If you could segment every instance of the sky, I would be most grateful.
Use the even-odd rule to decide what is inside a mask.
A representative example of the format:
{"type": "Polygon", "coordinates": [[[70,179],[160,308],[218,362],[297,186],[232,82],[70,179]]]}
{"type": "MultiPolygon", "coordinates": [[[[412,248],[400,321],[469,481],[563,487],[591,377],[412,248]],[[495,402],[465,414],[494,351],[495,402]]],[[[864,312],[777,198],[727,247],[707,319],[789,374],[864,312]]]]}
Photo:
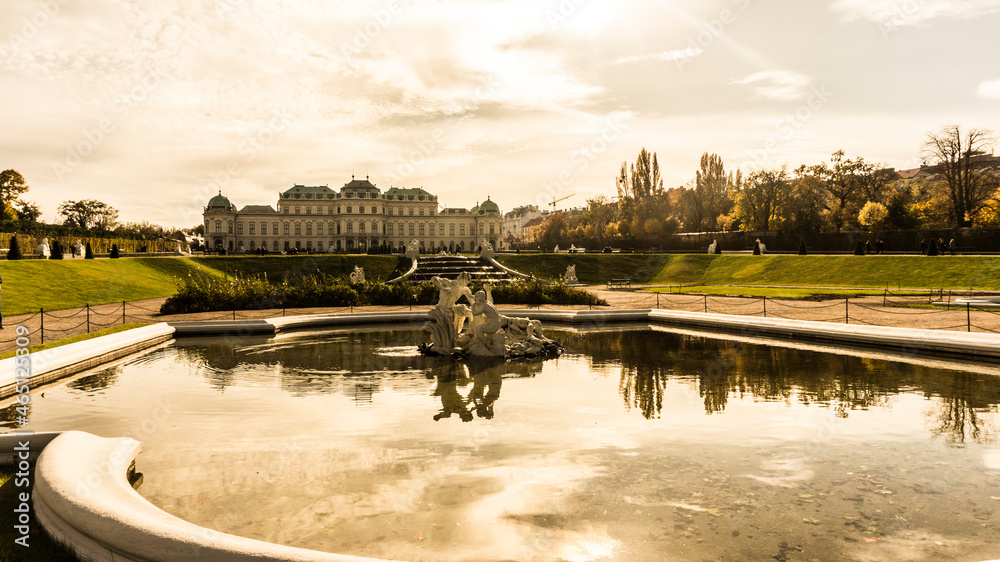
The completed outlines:
{"type": "Polygon", "coordinates": [[[0,18],[0,168],[22,172],[31,188],[23,198],[40,206],[45,222],[59,222],[57,207],[65,200],[98,199],[120,210],[120,220],[183,228],[200,224],[204,204],[220,191],[238,205],[276,203],[278,193],[295,184],[341,186],[355,176],[368,177],[379,187],[424,187],[448,207],[470,207],[490,197],[505,211],[521,205],[575,207],[598,195],[614,196],[620,163],[634,161],[642,147],[657,154],[666,188],[692,183],[702,152],[719,153],[729,170],[818,164],[838,150],[898,169],[918,167],[925,135],[951,125],[1000,130],[1000,0],[468,0],[330,1],[313,0],[4,0],[0,18]]]}

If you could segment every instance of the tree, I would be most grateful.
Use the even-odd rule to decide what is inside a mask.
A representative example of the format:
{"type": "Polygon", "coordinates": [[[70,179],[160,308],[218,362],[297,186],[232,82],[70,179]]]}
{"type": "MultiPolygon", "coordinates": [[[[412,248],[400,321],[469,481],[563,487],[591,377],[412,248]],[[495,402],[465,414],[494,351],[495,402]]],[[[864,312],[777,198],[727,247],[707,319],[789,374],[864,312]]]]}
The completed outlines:
{"type": "Polygon", "coordinates": [[[4,208],[13,206],[19,199],[22,194],[28,191],[29,187],[24,178],[20,173],[12,169],[8,169],[0,172],[0,205],[4,208]]]}
{"type": "Polygon", "coordinates": [[[540,226],[541,232],[539,238],[540,242],[546,247],[553,247],[566,237],[567,225],[564,213],[560,212],[555,212],[540,226]]]}
{"type": "Polygon", "coordinates": [[[22,256],[16,234],[10,239],[10,247],[7,254],[7,260],[18,260],[22,258],[22,256]]]}
{"type": "Polygon", "coordinates": [[[935,162],[934,169],[942,175],[947,185],[951,201],[954,224],[960,227],[971,226],[971,217],[986,204],[992,194],[997,188],[997,179],[987,168],[977,165],[976,157],[984,155],[997,140],[992,131],[984,129],[971,129],[963,134],[959,125],[946,126],[939,134],[928,133],[923,148],[925,156],[935,162]]]}
{"type": "Polygon", "coordinates": [[[829,222],[828,197],[821,180],[814,175],[809,173],[804,165],[794,172],[794,176],[790,183],[790,192],[781,229],[796,233],[819,232],[827,229],[829,222]]]}
{"type": "Polygon", "coordinates": [[[63,202],[58,209],[65,225],[78,227],[83,229],[110,230],[116,225],[118,211],[105,203],[93,200],[68,201],[63,202]]]}
{"type": "Polygon", "coordinates": [[[741,228],[745,231],[769,230],[777,221],[788,197],[789,186],[786,170],[783,166],[780,170],[763,170],[755,172],[748,177],[743,188],[737,197],[736,211],[741,221],[741,228]]]}
{"type": "Polygon", "coordinates": [[[94,259],[94,255],[91,246],[90,242],[87,242],[86,246],[85,247],[85,259],[94,259]]]}
{"type": "Polygon", "coordinates": [[[17,216],[17,220],[26,223],[38,222],[42,214],[40,208],[32,202],[22,202],[19,206],[15,208],[17,216]]]}
{"type": "Polygon", "coordinates": [[[718,230],[717,220],[719,216],[728,214],[732,208],[734,195],[738,192],[742,178],[740,172],[726,174],[723,161],[717,154],[710,154],[706,152],[701,156],[700,169],[696,172],[695,185],[690,201],[690,223],[687,230],[706,230],[713,231],[718,230]]]}
{"type": "Polygon", "coordinates": [[[868,201],[859,213],[858,222],[860,225],[874,229],[882,225],[888,217],[888,210],[884,204],[868,201]]]}
{"type": "Polygon", "coordinates": [[[832,222],[839,233],[849,220],[856,216],[864,201],[884,202],[885,192],[889,184],[890,175],[883,165],[870,163],[859,157],[853,160],[844,158],[845,154],[842,149],[832,154],[829,166],[825,163],[810,168],[811,172],[822,182],[832,201],[829,207],[832,222]]]}
{"type": "Polygon", "coordinates": [[[663,184],[656,155],[642,148],[635,164],[630,167],[623,162],[616,182],[622,219],[641,225],[645,219],[654,216],[666,216],[665,202],[663,184]]]}

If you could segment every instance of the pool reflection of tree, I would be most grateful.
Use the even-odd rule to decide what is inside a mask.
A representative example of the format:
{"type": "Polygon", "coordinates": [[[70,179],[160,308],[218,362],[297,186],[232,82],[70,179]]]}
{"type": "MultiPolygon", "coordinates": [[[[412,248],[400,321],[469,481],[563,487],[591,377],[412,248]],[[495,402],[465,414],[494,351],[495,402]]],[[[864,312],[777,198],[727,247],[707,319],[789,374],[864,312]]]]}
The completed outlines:
{"type": "Polygon", "coordinates": [[[821,404],[833,408],[838,417],[848,417],[851,411],[891,407],[890,398],[902,392],[922,392],[934,409],[929,415],[932,433],[957,446],[971,440],[975,442],[992,442],[994,431],[983,421],[982,412],[996,412],[1000,397],[1000,379],[994,376],[955,371],[944,371],[919,365],[761,345],[653,331],[620,330],[585,333],[575,340],[572,350],[591,356],[592,367],[599,369],[612,365],[621,367],[620,392],[627,409],[636,408],[648,419],[660,417],[668,381],[696,384],[707,414],[723,413],[730,398],[821,404]]]}

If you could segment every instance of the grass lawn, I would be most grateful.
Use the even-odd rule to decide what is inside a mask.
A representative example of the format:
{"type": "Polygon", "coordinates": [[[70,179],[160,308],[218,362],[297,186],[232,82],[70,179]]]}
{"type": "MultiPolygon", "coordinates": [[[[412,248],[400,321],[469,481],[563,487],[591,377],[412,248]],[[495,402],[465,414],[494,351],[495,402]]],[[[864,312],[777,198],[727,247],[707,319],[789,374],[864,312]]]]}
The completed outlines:
{"type": "Polygon", "coordinates": [[[744,255],[738,256],[689,254],[671,256],[669,263],[654,277],[653,282],[666,284],[745,285],[772,285],[814,287],[881,287],[967,289],[971,287],[984,290],[1000,290],[1000,258],[989,256],[809,256],[787,255],[758,256],[744,255]]]}
{"type": "Polygon", "coordinates": [[[290,276],[313,273],[318,270],[335,275],[348,274],[356,264],[363,266],[369,279],[388,279],[402,262],[398,256],[324,255],[315,256],[234,256],[185,258],[181,257],[134,258],[85,260],[0,260],[0,274],[3,278],[2,291],[2,314],[9,315],[37,312],[41,308],[53,310],[170,296],[175,293],[177,280],[190,274],[202,274],[217,277],[227,275],[266,275],[272,282],[279,282],[290,276]]]}
{"type": "Polygon", "coordinates": [[[578,281],[585,284],[603,284],[614,278],[630,278],[635,283],[648,283],[676,256],[660,254],[559,254],[498,255],[496,260],[504,265],[525,274],[533,275],[542,279],[557,279],[565,273],[567,266],[575,264],[578,281]]]}
{"type": "MultiPolygon", "coordinates": [[[[94,332],[79,335],[29,347],[29,351],[32,353],[68,344],[91,339],[143,326],[150,325],[149,323],[129,323],[117,326],[94,332]]],[[[15,350],[0,354],[0,360],[15,356],[15,350]]]]}
{"type": "Polygon", "coordinates": [[[22,535],[14,529],[14,510],[20,503],[18,495],[23,492],[32,493],[29,488],[15,486],[14,467],[0,467],[0,510],[9,524],[0,525],[0,561],[39,560],[57,562],[70,561],[74,562],[78,560],[70,551],[50,538],[40,526],[32,507],[30,515],[28,542],[29,546],[26,548],[14,542],[22,535]]]}
{"type": "MultiPolygon", "coordinates": [[[[853,289],[820,289],[784,287],[711,286],[698,285],[692,286],[686,286],[680,287],[658,287],[641,290],[643,292],[649,292],[665,294],[698,294],[759,297],[802,299],[815,298],[819,299],[828,298],[853,297],[870,295],[881,296],[883,291],[869,291],[853,289]]],[[[897,296],[927,296],[927,291],[922,292],[892,291],[891,298],[897,296]]]]}

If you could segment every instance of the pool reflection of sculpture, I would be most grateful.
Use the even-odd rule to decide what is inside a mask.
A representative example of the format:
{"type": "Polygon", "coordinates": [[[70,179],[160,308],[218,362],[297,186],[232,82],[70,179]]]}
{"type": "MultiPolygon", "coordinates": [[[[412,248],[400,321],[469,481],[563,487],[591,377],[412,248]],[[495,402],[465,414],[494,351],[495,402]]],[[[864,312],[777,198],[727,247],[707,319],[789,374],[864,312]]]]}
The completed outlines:
{"type": "Polygon", "coordinates": [[[490,286],[473,294],[468,286],[471,280],[468,273],[464,272],[455,281],[435,276],[432,280],[439,290],[439,301],[430,313],[431,319],[424,325],[424,330],[430,333],[432,342],[420,345],[421,353],[438,355],[461,355],[491,357],[522,357],[557,356],[563,349],[559,343],[544,337],[540,321],[524,318],[510,317],[500,314],[494,305],[490,286]],[[463,297],[469,302],[469,306],[457,302],[463,297]]]}

